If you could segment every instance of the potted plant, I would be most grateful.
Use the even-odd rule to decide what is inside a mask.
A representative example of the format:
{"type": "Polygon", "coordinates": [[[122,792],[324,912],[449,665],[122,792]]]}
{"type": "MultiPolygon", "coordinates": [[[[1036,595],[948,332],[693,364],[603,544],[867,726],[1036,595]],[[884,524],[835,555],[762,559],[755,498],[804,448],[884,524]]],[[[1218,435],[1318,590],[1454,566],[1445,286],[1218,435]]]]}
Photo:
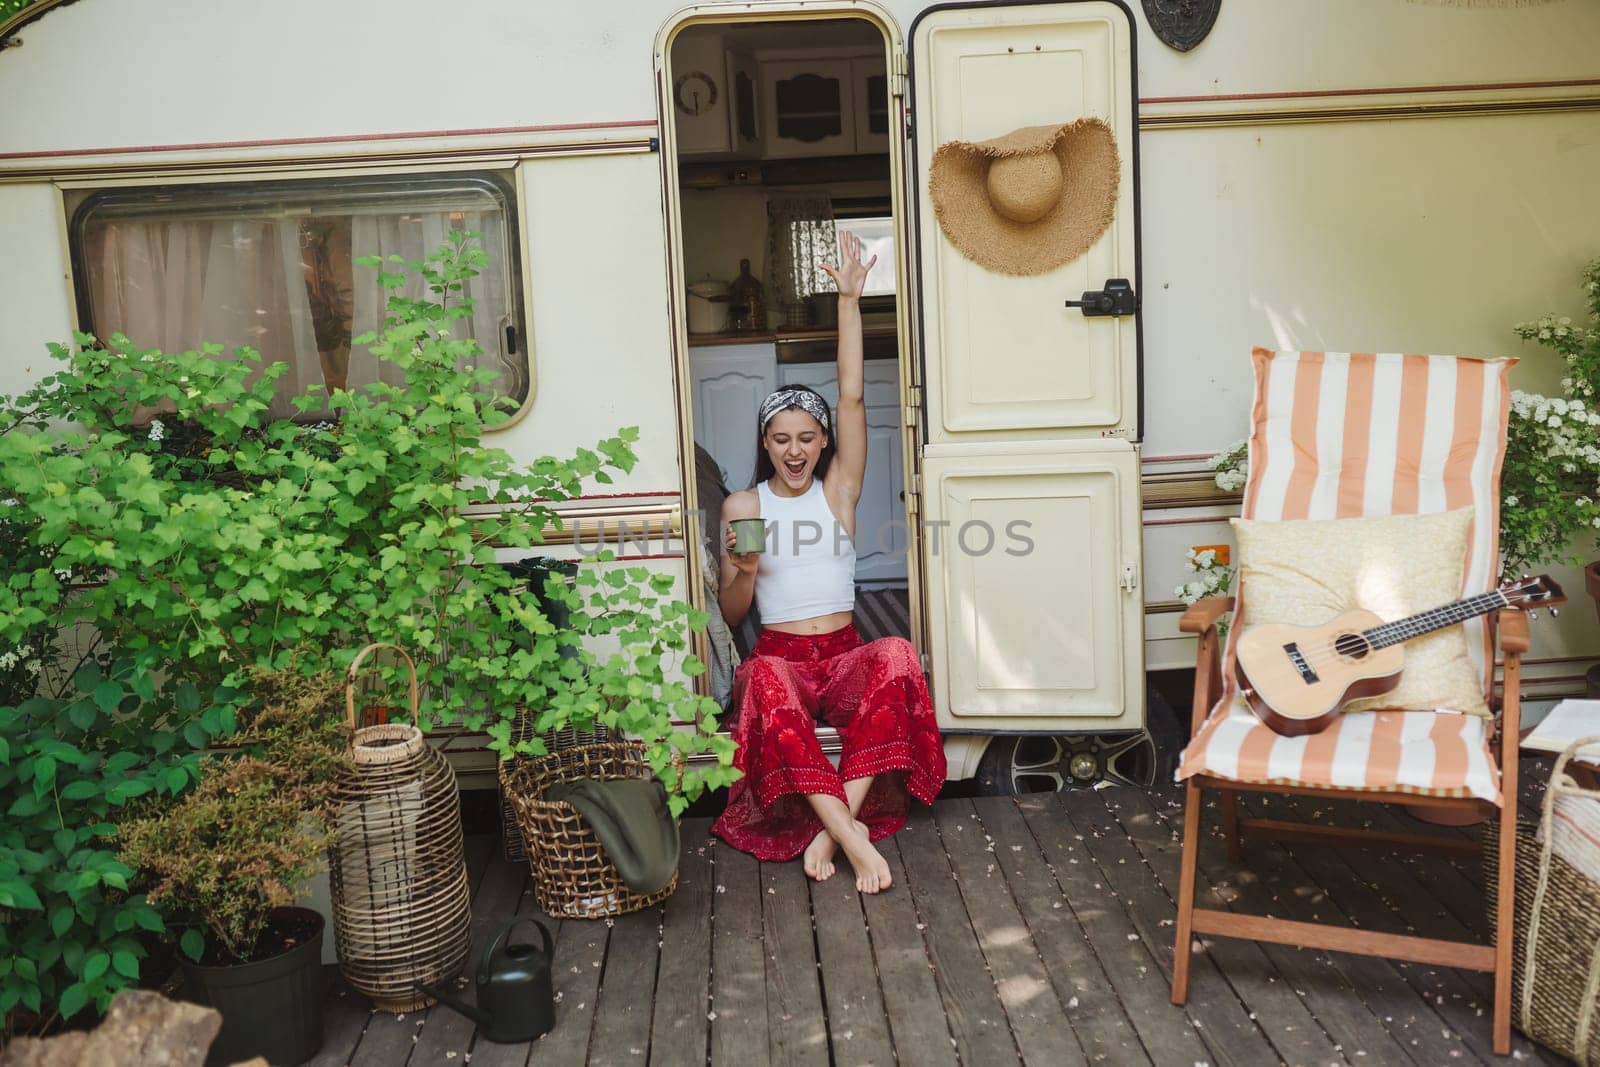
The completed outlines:
{"type": "Polygon", "coordinates": [[[121,860],[148,881],[148,898],[179,931],[188,998],[218,1008],[224,1020],[207,1062],[229,1063],[259,1055],[276,1064],[296,1064],[310,1058],[321,1045],[321,944],[324,920],[318,912],[292,906],[298,890],[322,864],[348,737],[342,714],[341,683],[330,671],[306,677],[291,670],[252,672],[233,747],[203,757],[199,784],[176,799],[153,803],[120,826],[121,860]]]}

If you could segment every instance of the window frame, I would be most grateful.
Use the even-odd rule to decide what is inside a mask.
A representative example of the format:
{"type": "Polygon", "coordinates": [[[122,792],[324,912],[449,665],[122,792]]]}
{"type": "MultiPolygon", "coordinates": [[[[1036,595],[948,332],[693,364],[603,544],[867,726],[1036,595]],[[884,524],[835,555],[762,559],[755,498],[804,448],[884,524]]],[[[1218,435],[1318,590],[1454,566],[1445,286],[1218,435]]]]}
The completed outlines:
{"type": "MultiPolygon", "coordinates": [[[[380,193],[422,187],[480,183],[494,198],[504,217],[505,264],[508,314],[516,334],[514,350],[506,355],[522,361],[520,395],[507,396],[501,409],[510,417],[491,432],[501,431],[521,420],[532,406],[537,393],[536,357],[528,312],[531,295],[524,268],[526,236],[522,214],[522,177],[517,162],[486,161],[466,166],[443,165],[351,170],[187,172],[151,179],[58,183],[63,205],[63,237],[71,273],[72,305],[78,331],[100,335],[91,307],[85,232],[95,209],[115,200],[181,195],[201,190],[225,197],[259,189],[264,199],[302,191],[337,199],[345,189],[367,186],[380,193]]],[[[407,210],[402,198],[396,197],[396,211],[407,210]]]]}

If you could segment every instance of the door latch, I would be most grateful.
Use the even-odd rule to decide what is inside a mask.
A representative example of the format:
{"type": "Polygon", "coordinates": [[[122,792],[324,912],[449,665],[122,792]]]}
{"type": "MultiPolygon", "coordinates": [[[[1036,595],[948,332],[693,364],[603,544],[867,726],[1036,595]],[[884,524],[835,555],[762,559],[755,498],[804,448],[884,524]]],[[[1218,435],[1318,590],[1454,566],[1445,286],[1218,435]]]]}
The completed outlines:
{"type": "Polygon", "coordinates": [[[1138,310],[1138,298],[1127,278],[1114,278],[1106,281],[1101,291],[1084,291],[1079,300],[1065,300],[1065,307],[1078,307],[1086,317],[1119,316],[1133,314],[1138,310]]]}
{"type": "Polygon", "coordinates": [[[1124,563],[1119,585],[1125,592],[1132,593],[1138,588],[1138,571],[1133,563],[1124,563]]]}

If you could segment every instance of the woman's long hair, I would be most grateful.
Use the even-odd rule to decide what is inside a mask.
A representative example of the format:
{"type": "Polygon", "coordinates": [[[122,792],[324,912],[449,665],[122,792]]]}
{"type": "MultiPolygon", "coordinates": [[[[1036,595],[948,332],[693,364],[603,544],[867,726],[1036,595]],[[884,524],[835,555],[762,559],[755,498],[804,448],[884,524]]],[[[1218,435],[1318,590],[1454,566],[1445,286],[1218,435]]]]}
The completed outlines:
{"type": "MultiPolygon", "coordinates": [[[[765,446],[763,429],[758,426],[756,442],[756,453],[755,474],[750,486],[751,489],[772,478],[777,471],[765,446]]],[[[824,479],[834,454],[834,437],[831,429],[823,429],[828,441],[819,455],[813,471],[813,478],[824,479]]],[[[831,428],[835,424],[834,411],[821,394],[806,386],[794,385],[784,387],[785,389],[802,391],[814,394],[828,413],[828,423],[831,428]]],[[[802,410],[797,404],[781,410],[802,410]]]]}

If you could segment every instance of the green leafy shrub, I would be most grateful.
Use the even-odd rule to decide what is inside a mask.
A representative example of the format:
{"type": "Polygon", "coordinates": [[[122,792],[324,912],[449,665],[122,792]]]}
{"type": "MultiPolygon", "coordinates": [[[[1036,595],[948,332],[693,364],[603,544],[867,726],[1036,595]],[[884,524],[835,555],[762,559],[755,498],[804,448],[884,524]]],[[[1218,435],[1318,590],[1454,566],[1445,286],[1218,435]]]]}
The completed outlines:
{"type": "Polygon", "coordinates": [[[141,895],[128,893],[134,872],[117,858],[114,837],[121,809],[137,798],[156,795],[176,796],[191,785],[197,773],[197,745],[206,741],[200,730],[174,731],[167,724],[200,706],[200,692],[185,684],[158,696],[149,674],[124,657],[103,670],[94,658],[78,667],[66,695],[39,695],[0,709],[0,791],[5,819],[0,824],[0,1010],[6,1017],[5,1033],[46,1028],[57,1014],[70,1018],[89,1004],[103,1011],[118,990],[136,984],[146,949],[140,935],[163,933],[163,920],[141,895]]]}
{"type": "MultiPolygon", "coordinates": [[[[671,597],[670,579],[600,557],[586,562],[574,583],[554,577],[533,591],[498,560],[532,553],[559,520],[554,506],[633,466],[636,431],[625,430],[567,458],[543,457],[523,467],[483,437],[509,417],[501,405],[481,400],[493,372],[467,370],[477,346],[455,335],[470,311],[462,286],[486,258],[460,234],[423,262],[380,264],[379,284],[398,290],[408,270],[426,278],[431,299],[393,297],[382,332],[354,340],[403,372],[403,382],[298,397],[297,411],[331,413],[314,426],[269,416],[274,381],[285,371],[247,348],[170,353],[141,348],[122,335],[51,348],[61,368],[27,393],[0,401],[0,500],[13,501],[17,543],[0,586],[0,651],[16,649],[43,632],[54,649],[86,633],[111,678],[70,671],[58,694],[0,710],[0,786],[30,814],[4,828],[15,858],[0,867],[0,949],[39,944],[40,914],[91,959],[120,932],[99,905],[52,895],[103,868],[119,893],[130,875],[105,844],[121,805],[143,793],[178,794],[195,780],[197,751],[234,732],[247,671],[340,669],[369,640],[397,643],[415,655],[423,690],[421,723],[485,728],[501,756],[543,751],[538,737],[513,737],[512,723],[526,713],[538,731],[602,723],[638,735],[679,811],[702,790],[731,781],[732,742],[715,734],[715,707],[684,682],[704,669],[688,651],[689,630],[705,618],[671,597]],[[53,846],[58,830],[98,844],[82,860],[53,846]],[[705,770],[684,771],[683,755],[714,752],[705,770]],[[570,617],[557,627],[541,608],[541,595],[570,617]],[[62,805],[69,770],[77,797],[62,805]]],[[[102,1007],[124,975],[64,951],[57,960],[0,976],[0,1006],[69,1015],[87,1000],[102,1007]]],[[[107,894],[105,908],[143,905],[107,894]]]]}

